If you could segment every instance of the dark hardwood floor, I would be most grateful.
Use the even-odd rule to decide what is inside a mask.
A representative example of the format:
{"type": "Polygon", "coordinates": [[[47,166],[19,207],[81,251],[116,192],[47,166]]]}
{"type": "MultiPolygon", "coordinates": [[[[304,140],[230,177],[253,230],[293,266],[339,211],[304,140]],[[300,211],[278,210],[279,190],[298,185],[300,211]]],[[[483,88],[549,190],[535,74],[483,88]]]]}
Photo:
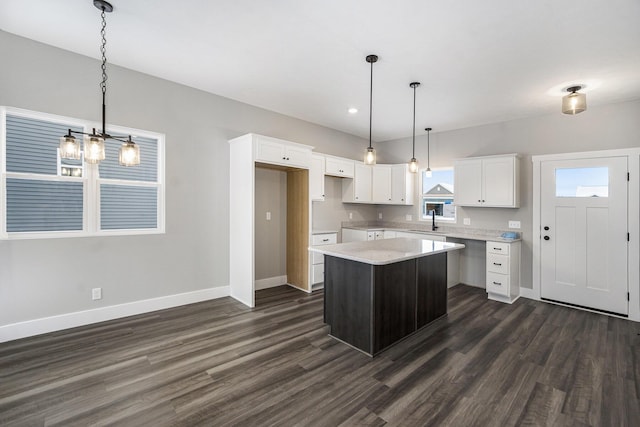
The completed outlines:
{"type": "Polygon", "coordinates": [[[339,425],[454,426],[564,425],[569,426],[640,426],[640,325],[629,321],[523,299],[511,305],[487,300],[484,290],[459,285],[449,291],[449,315],[372,359],[330,338],[322,321],[322,292],[308,295],[284,286],[258,292],[258,308],[250,310],[230,298],[225,298],[6,343],[0,345],[0,426],[173,425],[238,426],[335,426],[339,425]]]}

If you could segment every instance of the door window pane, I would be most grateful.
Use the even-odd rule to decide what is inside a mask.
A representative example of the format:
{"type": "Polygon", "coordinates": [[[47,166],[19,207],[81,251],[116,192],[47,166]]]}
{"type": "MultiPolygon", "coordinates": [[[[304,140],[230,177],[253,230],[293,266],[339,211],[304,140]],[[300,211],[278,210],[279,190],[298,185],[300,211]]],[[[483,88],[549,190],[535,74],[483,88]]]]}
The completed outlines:
{"type": "Polygon", "coordinates": [[[608,197],[608,186],[609,180],[608,167],[590,167],[586,168],[566,168],[556,169],[556,197],[608,197]]]}

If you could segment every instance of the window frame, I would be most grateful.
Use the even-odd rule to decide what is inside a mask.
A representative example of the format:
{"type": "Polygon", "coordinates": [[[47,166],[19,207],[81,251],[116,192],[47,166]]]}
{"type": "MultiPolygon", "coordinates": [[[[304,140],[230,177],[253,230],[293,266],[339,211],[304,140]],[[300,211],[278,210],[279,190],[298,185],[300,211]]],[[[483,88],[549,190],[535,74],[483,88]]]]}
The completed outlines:
{"type": "MultiPolygon", "coordinates": [[[[423,186],[424,182],[423,175],[426,171],[426,168],[419,170],[419,193],[418,197],[419,201],[418,210],[418,214],[417,216],[419,221],[431,221],[431,216],[423,216],[423,208],[425,197],[424,189],[423,186]]],[[[453,223],[457,223],[457,208],[454,204],[454,217],[452,218],[436,215],[435,218],[438,221],[453,223]]],[[[448,167],[440,167],[431,169],[432,172],[450,170],[453,172],[453,166],[448,167]]],[[[454,189],[454,196],[455,194],[455,187],[454,189]]]]}
{"type": "Polygon", "coordinates": [[[83,163],[83,177],[39,174],[35,173],[7,172],[6,167],[6,119],[8,115],[46,121],[73,127],[80,127],[85,132],[91,132],[93,128],[98,128],[102,126],[97,123],[79,119],[5,106],[0,106],[0,240],[40,239],[57,238],[163,234],[165,230],[165,135],[160,133],[115,125],[107,125],[107,132],[151,138],[157,140],[157,172],[156,181],[139,181],[119,179],[100,179],[99,174],[99,165],[83,163]],[[8,232],[7,227],[6,196],[7,198],[6,184],[7,178],[64,182],[83,182],[83,221],[82,230],[66,231],[36,231],[8,232]],[[156,228],[104,230],[100,229],[100,183],[128,186],[157,188],[157,219],[156,228]]]}

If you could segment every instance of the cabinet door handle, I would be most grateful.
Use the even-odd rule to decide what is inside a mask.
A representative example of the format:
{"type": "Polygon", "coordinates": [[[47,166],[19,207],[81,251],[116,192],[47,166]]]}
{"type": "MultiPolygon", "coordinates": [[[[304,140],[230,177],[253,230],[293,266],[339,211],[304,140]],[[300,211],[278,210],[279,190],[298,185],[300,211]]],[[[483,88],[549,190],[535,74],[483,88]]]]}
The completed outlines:
{"type": "Polygon", "coordinates": [[[494,263],[496,262],[492,263],[497,266],[501,266],[503,264],[499,263],[494,263]]]}
{"type": "Polygon", "coordinates": [[[500,250],[501,252],[502,248],[497,248],[495,247],[492,249],[496,250],[500,250]]]}
{"type": "Polygon", "coordinates": [[[478,202],[481,202],[480,198],[479,200],[478,198],[478,202]]]}
{"type": "Polygon", "coordinates": [[[499,282],[492,281],[494,282],[491,282],[495,285],[501,286],[502,284],[499,282]]]}
{"type": "Polygon", "coordinates": [[[326,239],[321,240],[324,242],[328,242],[330,240],[328,238],[326,239]]]}

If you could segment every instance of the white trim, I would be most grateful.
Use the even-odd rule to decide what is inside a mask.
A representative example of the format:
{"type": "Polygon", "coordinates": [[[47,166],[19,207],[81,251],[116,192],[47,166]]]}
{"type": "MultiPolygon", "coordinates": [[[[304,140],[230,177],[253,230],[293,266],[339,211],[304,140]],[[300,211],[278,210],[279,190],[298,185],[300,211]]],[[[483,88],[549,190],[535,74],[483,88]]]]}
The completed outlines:
{"type": "Polygon", "coordinates": [[[263,279],[255,280],[254,283],[254,291],[270,288],[287,284],[287,275],[283,275],[281,276],[277,276],[263,279]]]}
{"type": "MultiPolygon", "coordinates": [[[[541,188],[540,184],[541,174],[541,161],[616,157],[626,156],[628,160],[628,170],[630,174],[630,180],[628,186],[628,231],[630,235],[630,240],[628,244],[628,274],[629,310],[628,319],[633,321],[640,322],[640,267],[637,261],[640,257],[640,148],[631,148],[627,149],[620,149],[532,156],[533,168],[533,206],[532,269],[533,289],[520,288],[521,296],[536,300],[541,300],[540,294],[541,284],[540,244],[541,216],[541,188]]],[[[593,311],[585,308],[584,311],[593,311]]]]}
{"type": "Polygon", "coordinates": [[[26,321],[0,326],[0,342],[4,342],[37,335],[91,324],[155,311],[229,296],[229,287],[225,286],[166,296],[93,309],[26,321]]]}

